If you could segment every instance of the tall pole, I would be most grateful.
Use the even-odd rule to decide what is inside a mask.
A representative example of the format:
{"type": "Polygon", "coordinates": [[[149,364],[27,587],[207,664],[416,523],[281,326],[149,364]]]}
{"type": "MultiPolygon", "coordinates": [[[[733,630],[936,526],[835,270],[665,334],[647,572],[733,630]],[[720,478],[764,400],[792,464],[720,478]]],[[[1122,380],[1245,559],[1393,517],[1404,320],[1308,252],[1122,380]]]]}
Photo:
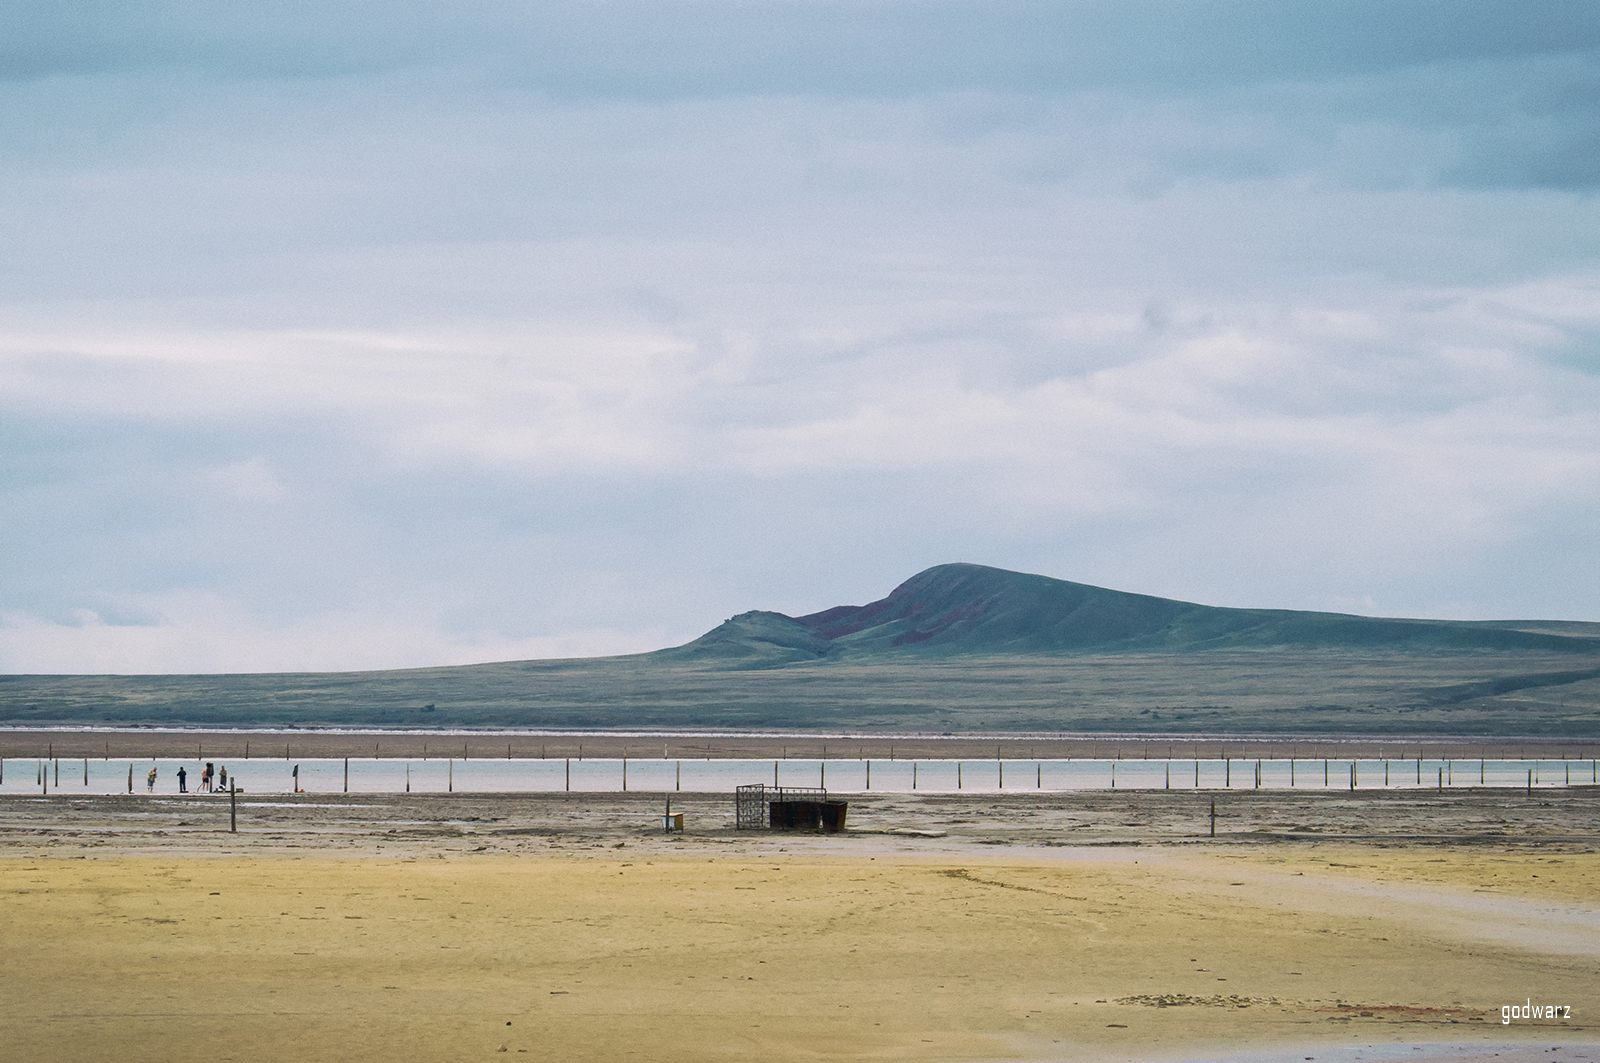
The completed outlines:
{"type": "Polygon", "coordinates": [[[237,832],[237,787],[236,782],[230,780],[230,832],[237,832]]]}

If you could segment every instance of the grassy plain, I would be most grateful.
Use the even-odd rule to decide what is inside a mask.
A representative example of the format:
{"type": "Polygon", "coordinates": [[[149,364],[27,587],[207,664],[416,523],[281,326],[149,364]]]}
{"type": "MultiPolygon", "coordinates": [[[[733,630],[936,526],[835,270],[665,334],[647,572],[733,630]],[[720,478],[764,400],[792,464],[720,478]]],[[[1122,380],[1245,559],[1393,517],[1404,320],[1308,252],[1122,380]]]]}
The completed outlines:
{"type": "Polygon", "coordinates": [[[537,661],[363,673],[157,676],[0,676],[0,722],[22,726],[59,722],[260,727],[315,724],[437,729],[458,727],[783,729],[805,731],[923,731],[1343,734],[1600,736],[1600,668],[1592,657],[1557,653],[1472,651],[1316,650],[1270,648],[1192,653],[1031,654],[931,657],[880,656],[750,669],[677,662],[656,655],[564,661],[537,661]]]}

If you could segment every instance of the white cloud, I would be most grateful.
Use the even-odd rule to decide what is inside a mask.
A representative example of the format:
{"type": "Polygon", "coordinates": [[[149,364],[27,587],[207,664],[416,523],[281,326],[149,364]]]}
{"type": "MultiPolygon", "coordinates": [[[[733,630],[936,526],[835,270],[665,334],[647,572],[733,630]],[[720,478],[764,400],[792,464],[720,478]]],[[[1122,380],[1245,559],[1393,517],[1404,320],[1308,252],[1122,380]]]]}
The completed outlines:
{"type": "Polygon", "coordinates": [[[421,662],[443,665],[526,659],[602,656],[660,648],[663,631],[588,630],[541,636],[504,636],[490,632],[466,635],[444,631],[436,617],[387,609],[373,613],[311,613],[286,626],[270,624],[216,595],[169,593],[132,604],[159,617],[150,623],[108,623],[93,611],[83,610],[68,624],[17,612],[0,613],[0,672],[30,674],[150,674],[194,672],[344,671],[411,667],[421,662]]]}
{"type": "MultiPolygon", "coordinates": [[[[1371,600],[1388,609],[1583,614],[1600,588],[1576,533],[1600,516],[1594,231],[1600,203],[1542,176],[1590,120],[1551,101],[1587,98],[1581,60],[1504,57],[1481,43],[1418,66],[1391,53],[1305,51],[1306,69],[1131,62],[1067,83],[1001,60],[1022,44],[984,21],[990,47],[946,54],[985,67],[940,81],[937,64],[901,72],[773,57],[771,69],[709,64],[698,43],[625,75],[612,65],[559,88],[474,55],[475,15],[450,48],[318,54],[286,75],[226,34],[188,43],[152,22],[152,51],[1,86],[0,266],[13,281],[0,305],[0,596],[16,661],[152,662],[147,667],[328,666],[335,660],[421,664],[573,646],[638,648],[683,639],[749,606],[821,607],[879,592],[924,564],[962,558],[1226,604],[1315,606],[1371,600]],[[1527,149],[1526,173],[1482,153],[1502,141],[1527,149]],[[130,624],[87,618],[138,615],[156,602],[163,620],[130,624]]],[[[738,31],[777,49],[760,18],[738,31]]],[[[604,54],[604,32],[574,54],[604,54]]]]}

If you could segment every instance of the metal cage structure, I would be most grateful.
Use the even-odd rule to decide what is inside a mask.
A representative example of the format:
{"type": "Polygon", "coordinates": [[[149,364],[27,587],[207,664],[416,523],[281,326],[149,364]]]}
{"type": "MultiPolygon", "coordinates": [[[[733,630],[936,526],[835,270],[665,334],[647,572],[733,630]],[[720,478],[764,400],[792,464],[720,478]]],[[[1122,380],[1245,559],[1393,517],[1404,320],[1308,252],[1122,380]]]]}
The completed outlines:
{"type": "MultiPolygon", "coordinates": [[[[809,787],[776,787],[760,783],[737,786],[735,796],[735,825],[737,830],[756,830],[780,827],[794,828],[811,824],[786,823],[780,824],[771,808],[775,804],[785,808],[814,807],[819,810],[830,805],[843,805],[843,802],[829,802],[826,789],[809,787]]],[[[838,824],[842,826],[843,812],[837,814],[838,824]]],[[[821,811],[816,826],[821,827],[821,811]]]]}

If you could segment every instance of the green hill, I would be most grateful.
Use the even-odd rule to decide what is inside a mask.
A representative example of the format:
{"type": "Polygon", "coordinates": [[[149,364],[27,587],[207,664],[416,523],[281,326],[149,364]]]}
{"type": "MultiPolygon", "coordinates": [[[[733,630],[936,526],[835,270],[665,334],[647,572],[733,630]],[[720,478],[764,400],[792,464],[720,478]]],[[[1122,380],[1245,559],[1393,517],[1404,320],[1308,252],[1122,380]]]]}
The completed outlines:
{"type": "Polygon", "coordinates": [[[1310,649],[1522,650],[1600,655],[1600,625],[1567,625],[1565,631],[1529,630],[1527,625],[1371,618],[1347,614],[1214,607],[1137,594],[971,564],[946,564],[925,570],[898,586],[887,597],[862,606],[840,606],[798,618],[770,612],[744,612],[688,645],[659,653],[664,659],[722,661],[747,667],[871,655],[1027,654],[1123,651],[1193,652],[1251,647],[1298,647],[1310,649]]]}
{"type": "Polygon", "coordinates": [[[739,729],[850,731],[1129,731],[1177,733],[1548,735],[1600,737],[1600,624],[1548,621],[1458,622],[1370,618],[1342,614],[1210,607],[974,565],[953,564],[922,571],[880,600],[792,618],[776,612],[744,612],[684,646],[631,656],[348,673],[137,676],[0,676],[0,725],[265,726],[739,729]]]}

